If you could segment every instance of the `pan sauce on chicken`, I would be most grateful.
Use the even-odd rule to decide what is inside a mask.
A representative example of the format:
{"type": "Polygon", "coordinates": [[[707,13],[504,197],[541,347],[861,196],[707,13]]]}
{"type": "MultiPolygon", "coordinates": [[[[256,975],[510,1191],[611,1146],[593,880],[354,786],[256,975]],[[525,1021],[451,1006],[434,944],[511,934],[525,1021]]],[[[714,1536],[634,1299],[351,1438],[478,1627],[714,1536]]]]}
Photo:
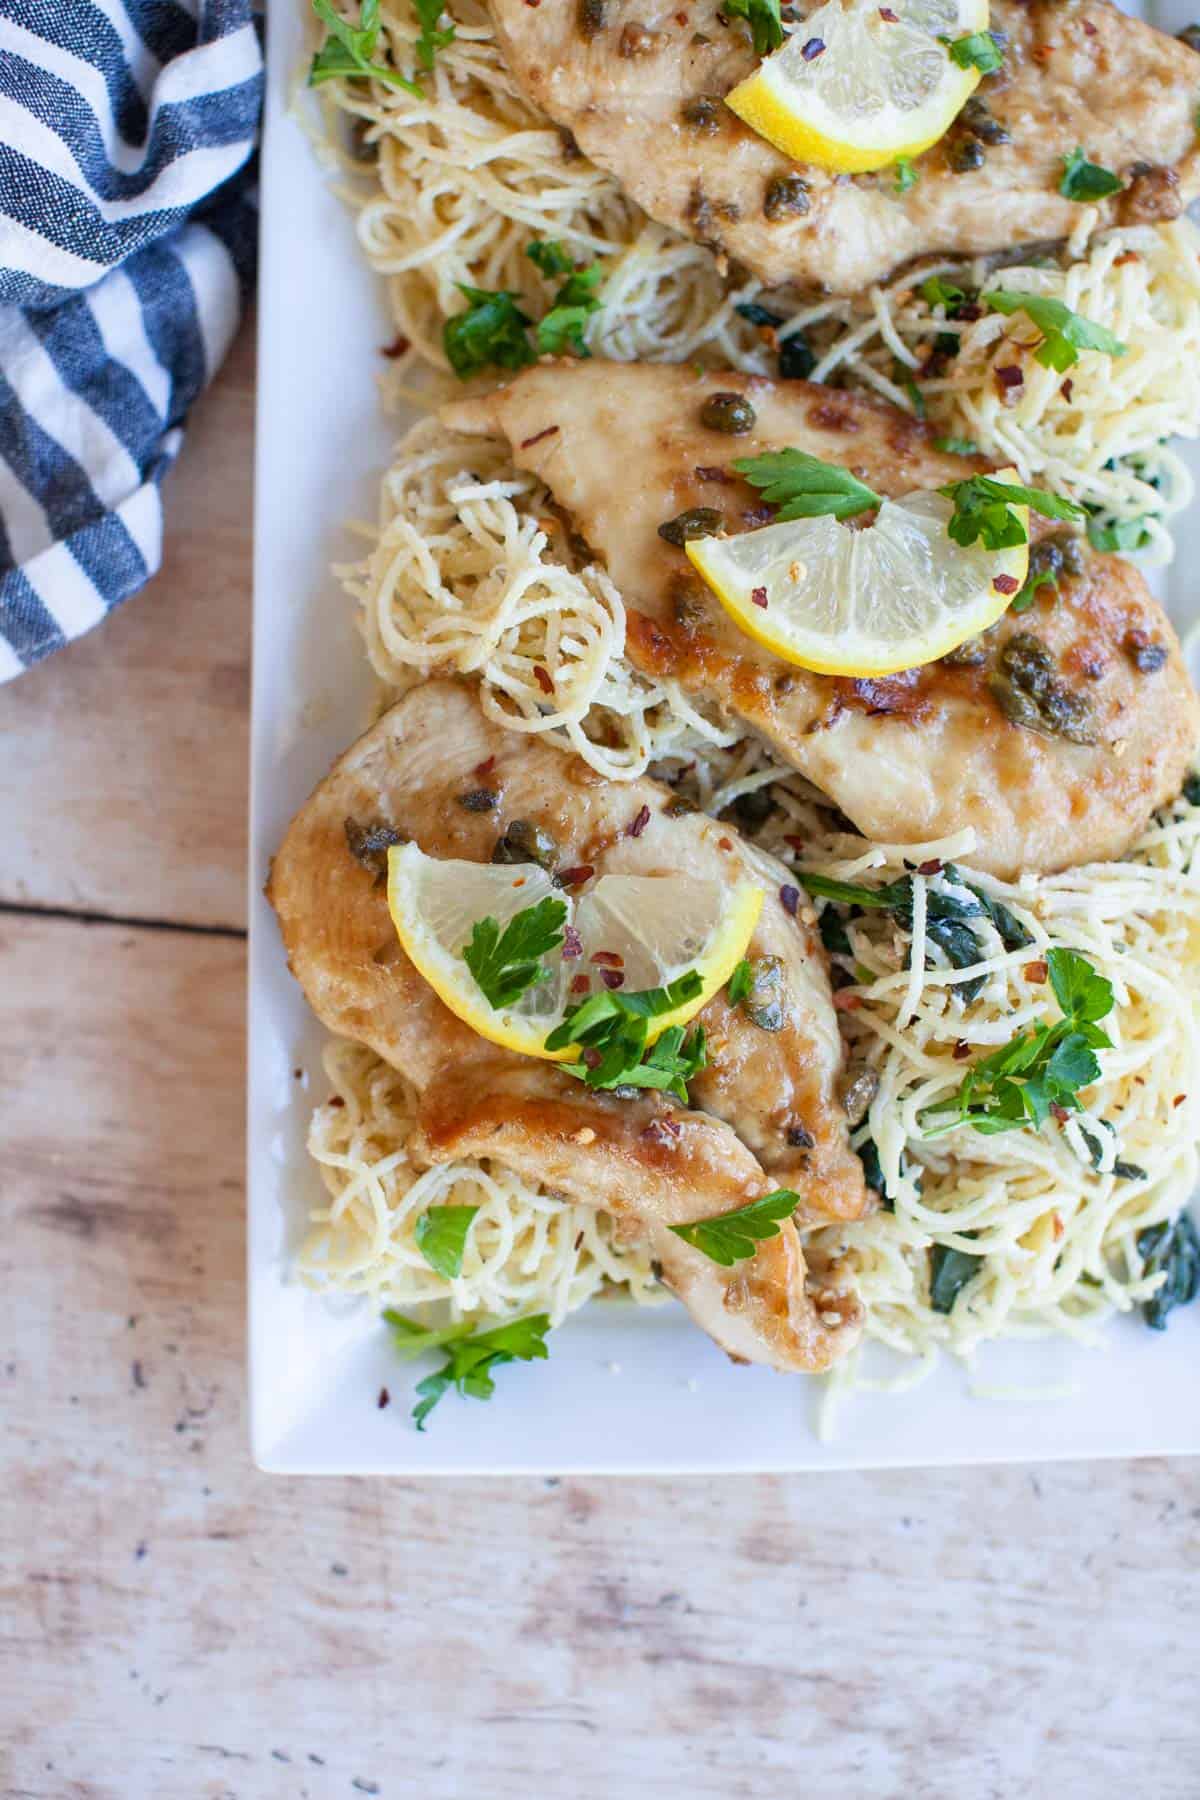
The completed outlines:
{"type": "Polygon", "coordinates": [[[1174,217],[1200,189],[1200,164],[1193,118],[1200,89],[1200,60],[1191,49],[1100,0],[992,0],[991,29],[1008,37],[1004,68],[983,83],[947,136],[916,161],[917,183],[899,194],[892,169],[851,177],[793,164],[720,103],[758,65],[747,27],[724,13],[719,0],[591,0],[586,10],[572,0],[489,0],[508,66],[526,93],[652,216],[726,254],[771,285],[794,282],[852,294],[918,254],[937,251],[975,254],[1072,234],[1085,208],[1058,192],[1065,158],[1082,145],[1091,160],[1124,177],[1127,192],[1088,210],[1098,221],[1138,222],[1174,217]]]}
{"type": "Polygon", "coordinates": [[[757,731],[779,756],[824,790],[868,837],[904,844],[975,827],[974,864],[1006,878],[1120,855],[1138,835],[1153,808],[1177,793],[1200,733],[1200,711],[1170,625],[1137,572],[1122,558],[1079,551],[1080,573],[1041,590],[1032,611],[1005,617],[976,648],[898,676],[860,681],[815,675],[782,662],[741,634],[658,526],[697,506],[717,509],[730,533],[767,522],[759,495],[727,467],[734,458],[791,446],[849,468],[876,491],[892,496],[961,479],[984,465],[935,451],[930,433],[910,416],[860,393],[675,367],[579,363],[536,367],[496,392],[444,408],[445,422],[464,431],[504,435],[519,466],[538,474],[612,576],[628,608],[627,653],[647,673],[672,677],[757,731]],[[701,423],[703,402],[718,392],[736,392],[754,408],[754,430],[733,439],[701,423]],[[1084,720],[1089,743],[1054,734],[1054,705],[1043,719],[1027,705],[1034,687],[1084,720]]]}
{"type": "Polygon", "coordinates": [[[843,1058],[825,967],[812,931],[787,912],[778,895],[784,871],[743,845],[731,828],[680,808],[670,791],[651,781],[608,784],[576,757],[541,741],[506,732],[483,716],[470,687],[434,680],[406,696],[343,756],[296,817],[273,864],[269,886],[293,970],[314,1010],[330,1030],[365,1043],[408,1075],[422,1091],[415,1155],[431,1163],[490,1156],[583,1203],[603,1206],[629,1237],[644,1241],[695,1320],[733,1356],[786,1369],[827,1368],[857,1337],[861,1309],[844,1291],[810,1291],[799,1234],[791,1220],[751,1258],[725,1270],[675,1236],[668,1226],[731,1211],[781,1186],[799,1193],[801,1220],[855,1218],[867,1204],[860,1163],[850,1150],[836,1088],[843,1058]],[[487,862],[500,835],[517,819],[532,821],[555,840],[563,868],[590,864],[598,874],[687,874],[724,880],[749,872],[770,890],[747,955],[780,958],[783,1028],[765,1031],[719,995],[698,1016],[709,1033],[710,1067],[692,1082],[690,1108],[657,1092],[626,1099],[588,1089],[556,1065],[515,1054],[482,1039],[448,1010],[403,954],[389,916],[384,889],[347,847],[347,818],[360,828],[387,826],[431,855],[487,862]],[[484,813],[456,803],[461,792],[479,788],[481,763],[496,804],[484,813]],[[627,828],[645,806],[651,817],[635,836],[627,828]]]}

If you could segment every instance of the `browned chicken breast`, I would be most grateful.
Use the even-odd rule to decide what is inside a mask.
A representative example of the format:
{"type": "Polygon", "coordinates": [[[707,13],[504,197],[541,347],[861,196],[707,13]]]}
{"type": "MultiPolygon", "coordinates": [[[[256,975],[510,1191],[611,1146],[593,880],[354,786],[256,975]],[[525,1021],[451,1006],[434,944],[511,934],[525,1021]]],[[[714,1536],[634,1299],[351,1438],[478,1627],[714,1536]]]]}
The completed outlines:
{"type": "Polygon", "coordinates": [[[1084,208],[1059,193],[1064,160],[1076,147],[1126,181],[1126,192],[1087,211],[1105,222],[1173,218],[1200,189],[1200,160],[1193,120],[1200,89],[1200,60],[1192,50],[1101,0],[992,0],[992,28],[1009,39],[1003,70],[984,81],[948,135],[916,161],[917,182],[901,195],[892,170],[850,177],[791,162],[741,122],[721,101],[758,63],[746,23],[724,13],[719,0],[589,0],[587,7],[572,0],[489,0],[509,68],[528,95],[652,216],[726,254],[772,285],[796,282],[850,294],[922,252],[979,253],[1071,234],[1084,208]]]}
{"type": "Polygon", "coordinates": [[[668,1226],[728,1212],[781,1186],[799,1193],[801,1220],[856,1218],[867,1204],[861,1166],[851,1151],[836,1090],[842,1054],[824,963],[813,934],[780,900],[786,871],[742,845],[735,832],[699,814],[682,812],[675,796],[652,781],[609,784],[576,757],[548,744],[505,732],[482,715],[471,687],[436,680],[409,694],[345,754],[294,821],[274,862],[268,887],[293,969],[317,1015],[335,1032],[359,1040],[403,1070],[423,1092],[415,1153],[436,1164],[464,1156],[493,1157],[578,1201],[604,1207],[660,1261],[665,1279],[712,1338],[735,1356],[785,1369],[823,1369],[854,1341],[860,1322],[859,1304],[848,1293],[809,1288],[800,1238],[791,1220],[748,1261],[725,1270],[675,1236],[668,1226]],[[431,855],[483,862],[517,819],[552,835],[562,870],[735,879],[749,871],[769,889],[749,956],[779,958],[782,1028],[766,1031],[720,997],[703,1010],[712,1066],[692,1083],[690,1109],[659,1093],[628,1100],[587,1088],[556,1065],[508,1052],[482,1039],[447,1009],[403,954],[389,916],[384,888],[348,848],[347,822],[389,827],[431,855]],[[485,811],[459,804],[461,796],[483,788],[496,798],[485,811]]]}
{"type": "Polygon", "coordinates": [[[445,407],[442,418],[462,431],[505,435],[518,465],[537,473],[606,566],[628,607],[627,654],[644,671],[676,679],[761,735],[777,754],[825,791],[864,834],[883,841],[913,843],[975,827],[974,863],[1005,877],[1116,856],[1127,848],[1155,806],[1177,793],[1200,734],[1200,711],[1169,622],[1130,563],[1082,550],[1080,574],[1041,591],[1032,611],[1005,619],[976,646],[921,669],[863,682],[815,675],[787,665],[741,633],[658,525],[694,507],[717,508],[731,534],[769,521],[771,510],[728,466],[735,457],[791,446],[850,469],[876,491],[893,497],[956,480],[984,465],[936,452],[925,426],[886,404],[853,392],[673,367],[576,363],[532,368],[503,390],[445,407]],[[723,390],[745,395],[755,410],[754,430],[735,439],[704,427],[699,414],[706,397],[723,390]],[[1053,706],[1033,729],[1022,685],[1035,661],[1043,688],[1070,707],[1084,744],[1053,734],[1053,706]]]}

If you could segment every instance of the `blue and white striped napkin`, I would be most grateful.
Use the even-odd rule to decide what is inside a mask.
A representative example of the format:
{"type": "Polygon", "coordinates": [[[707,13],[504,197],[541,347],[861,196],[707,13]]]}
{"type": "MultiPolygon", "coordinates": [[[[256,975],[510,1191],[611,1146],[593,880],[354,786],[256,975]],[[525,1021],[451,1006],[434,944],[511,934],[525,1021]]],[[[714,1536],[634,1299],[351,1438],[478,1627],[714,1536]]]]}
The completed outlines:
{"type": "Polygon", "coordinates": [[[161,479],[178,451],[187,410],[222,361],[254,273],[256,229],[251,166],[262,96],[262,57],[249,0],[0,0],[0,683],[88,630],[157,571],[162,549],[161,479]]]}

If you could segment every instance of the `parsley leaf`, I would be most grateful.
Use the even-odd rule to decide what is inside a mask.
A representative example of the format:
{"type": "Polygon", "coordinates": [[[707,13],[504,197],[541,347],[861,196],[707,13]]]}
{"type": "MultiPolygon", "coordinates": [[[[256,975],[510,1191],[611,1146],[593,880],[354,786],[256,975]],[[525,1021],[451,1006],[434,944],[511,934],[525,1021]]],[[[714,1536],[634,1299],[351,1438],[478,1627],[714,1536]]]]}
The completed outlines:
{"type": "Polygon", "coordinates": [[[727,985],[727,999],[730,1006],[735,1006],[748,997],[753,986],[753,970],[749,959],[743,958],[736,966],[727,985]]]}
{"type": "Polygon", "coordinates": [[[783,44],[784,36],[781,20],[780,0],[724,0],[722,10],[725,14],[746,19],[751,26],[754,51],[760,57],[768,55],[783,44]]]}
{"type": "Polygon", "coordinates": [[[648,1048],[648,1019],[668,1013],[700,994],[703,983],[698,971],[691,970],[666,987],[628,992],[606,990],[591,996],[570,1010],[546,1040],[547,1051],[579,1046],[582,1060],[562,1065],[566,1071],[592,1088],[639,1087],[669,1090],[687,1105],[686,1083],[708,1063],[704,1029],[697,1027],[688,1034],[683,1027],[670,1027],[648,1048]]]}
{"type": "Polygon", "coordinates": [[[415,1229],[415,1241],[426,1261],[435,1272],[447,1279],[457,1278],[461,1273],[466,1242],[472,1222],[481,1207],[468,1205],[430,1206],[418,1219],[415,1229]]]}
{"type": "Polygon", "coordinates": [[[490,1005],[499,1010],[512,1006],[531,986],[547,977],[540,958],[562,944],[567,908],[563,900],[549,896],[513,915],[502,933],[496,919],[487,917],[474,923],[471,938],[461,955],[490,1005]]]}
{"type": "Polygon", "coordinates": [[[986,549],[1008,548],[1028,541],[1026,529],[1011,508],[1023,504],[1051,519],[1069,520],[1084,517],[1084,508],[1043,491],[1000,481],[988,476],[975,476],[943,487],[937,491],[954,501],[954,511],[947,527],[949,537],[966,548],[980,539],[986,549]]]}
{"type": "Polygon", "coordinates": [[[601,305],[596,291],[602,278],[602,271],[598,263],[578,269],[563,244],[557,240],[534,241],[526,247],[526,253],[546,278],[567,277],[554,296],[551,309],[538,324],[535,333],[538,354],[573,354],[584,359],[590,355],[583,336],[588,319],[601,305]]]}
{"type": "Polygon", "coordinates": [[[1003,62],[1003,49],[993,33],[985,31],[965,35],[953,41],[944,36],[940,40],[947,48],[951,60],[963,70],[974,68],[985,74],[993,73],[1001,67],[1003,62]]]}
{"type": "Polygon", "coordinates": [[[953,1095],[922,1112],[921,1121],[926,1136],[936,1135],[965,1124],[986,1135],[1043,1123],[1054,1107],[1070,1112],[1081,1110],[1078,1092],[1098,1080],[1101,1072],[1095,1050],[1110,1047],[1110,1040],[1097,1023],[1113,1008],[1112,984],[1097,974],[1085,957],[1062,947],[1053,947],[1046,954],[1052,987],[1064,1015],[1053,1027],[1042,1024],[1018,1031],[1008,1044],[973,1065],[953,1095]]]}
{"type": "Polygon", "coordinates": [[[376,63],[373,59],[380,33],[379,0],[362,0],[359,25],[355,27],[335,11],[329,0],[312,0],[313,13],[326,27],[329,34],[325,43],[314,56],[308,74],[308,85],[316,86],[335,78],[372,79],[419,97],[423,91],[416,82],[407,79],[385,63],[376,63]]]}
{"type": "Polygon", "coordinates": [[[428,1329],[390,1309],[382,1314],[392,1331],[393,1347],[406,1360],[432,1350],[446,1349],[447,1356],[440,1368],[417,1384],[418,1402],[411,1413],[418,1430],[424,1430],[425,1419],[452,1385],[463,1396],[487,1401],[494,1392],[493,1368],[515,1361],[531,1361],[548,1357],[545,1338],[551,1324],[547,1314],[536,1314],[513,1320],[482,1332],[477,1322],[467,1321],[440,1329],[428,1329]]]}
{"type": "Polygon", "coordinates": [[[1117,175],[1101,166],[1088,161],[1082,147],[1077,147],[1063,160],[1064,167],[1058,190],[1064,197],[1080,203],[1097,202],[1121,190],[1124,184],[1117,175]]]}
{"type": "Polygon", "coordinates": [[[979,447],[974,441],[952,436],[935,438],[935,448],[944,453],[967,457],[979,455],[979,447]]]}
{"type": "Polygon", "coordinates": [[[755,1254],[758,1243],[778,1235],[781,1222],[789,1218],[799,1204],[799,1195],[789,1189],[779,1189],[729,1213],[670,1227],[673,1233],[723,1267],[728,1267],[755,1254]]]}
{"type": "Polygon", "coordinates": [[[515,370],[526,366],[535,360],[525,330],[532,322],[520,308],[518,295],[513,292],[481,290],[456,282],[459,290],[470,303],[467,310],[446,319],[443,330],[443,344],[446,356],[456,374],[464,380],[490,365],[515,370]]]}
{"type": "Polygon", "coordinates": [[[839,519],[848,518],[881,504],[881,498],[846,470],[793,448],[733,460],[733,468],[754,486],[762,490],[764,500],[779,507],[778,521],[829,514],[839,519]]]}
{"type": "Polygon", "coordinates": [[[560,240],[534,240],[526,246],[525,254],[548,280],[572,273],[574,269],[573,259],[560,240]]]}
{"type": "Polygon", "coordinates": [[[1125,356],[1128,347],[1105,328],[1074,312],[1061,302],[1051,298],[1015,290],[1002,289],[983,293],[981,298],[988,307],[1007,316],[1023,311],[1042,334],[1044,341],[1036,353],[1036,361],[1061,373],[1078,362],[1079,350],[1092,349],[1113,356],[1125,356]]]}
{"type": "Polygon", "coordinates": [[[967,297],[963,289],[937,275],[926,278],[921,284],[920,291],[922,297],[931,308],[941,305],[945,309],[947,317],[953,318],[967,297]]]}
{"type": "Polygon", "coordinates": [[[1165,1274],[1166,1279],[1153,1295],[1141,1305],[1145,1324],[1156,1330],[1166,1330],[1168,1316],[1175,1307],[1189,1304],[1200,1295],[1200,1235],[1190,1214],[1185,1210],[1173,1223],[1165,1222],[1138,1233],[1137,1246],[1146,1274],[1165,1274]]]}
{"type": "Polygon", "coordinates": [[[909,156],[897,156],[894,165],[894,188],[897,193],[906,195],[919,181],[919,173],[909,156]]]}
{"type": "Polygon", "coordinates": [[[417,56],[422,68],[432,72],[437,52],[446,47],[455,40],[456,32],[453,22],[444,29],[438,29],[438,23],[444,10],[442,0],[412,0],[421,26],[421,31],[416,43],[417,56]]]}
{"type": "Polygon", "coordinates": [[[1088,540],[1092,547],[1102,552],[1116,552],[1136,550],[1150,542],[1152,534],[1147,528],[1142,517],[1130,519],[1111,519],[1105,523],[1093,517],[1089,517],[1086,528],[1088,540]]]}

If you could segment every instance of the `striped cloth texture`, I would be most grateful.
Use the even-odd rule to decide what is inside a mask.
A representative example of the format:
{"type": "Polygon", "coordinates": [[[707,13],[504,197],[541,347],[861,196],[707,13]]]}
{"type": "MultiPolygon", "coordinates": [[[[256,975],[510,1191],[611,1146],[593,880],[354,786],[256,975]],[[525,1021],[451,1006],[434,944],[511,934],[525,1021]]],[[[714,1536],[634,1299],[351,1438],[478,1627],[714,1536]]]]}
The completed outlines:
{"type": "Polygon", "coordinates": [[[250,0],[0,0],[0,683],[92,628],[159,569],[162,548],[161,482],[179,450],[187,411],[224,358],[255,271],[254,157],[262,98],[262,54],[250,0]]]}

